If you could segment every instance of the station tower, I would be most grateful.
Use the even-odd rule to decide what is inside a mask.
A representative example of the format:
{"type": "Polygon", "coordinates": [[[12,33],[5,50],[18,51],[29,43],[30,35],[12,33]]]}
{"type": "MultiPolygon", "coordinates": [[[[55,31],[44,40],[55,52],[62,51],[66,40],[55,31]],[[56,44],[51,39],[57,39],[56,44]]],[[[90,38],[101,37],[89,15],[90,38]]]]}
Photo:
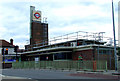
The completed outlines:
{"type": "Polygon", "coordinates": [[[46,46],[48,43],[48,26],[47,22],[41,22],[42,19],[41,15],[42,15],[41,11],[37,10],[36,11],[34,6],[30,6],[30,45],[39,44],[37,43],[42,43],[41,46],[42,44],[43,46],[43,42],[46,46]]]}

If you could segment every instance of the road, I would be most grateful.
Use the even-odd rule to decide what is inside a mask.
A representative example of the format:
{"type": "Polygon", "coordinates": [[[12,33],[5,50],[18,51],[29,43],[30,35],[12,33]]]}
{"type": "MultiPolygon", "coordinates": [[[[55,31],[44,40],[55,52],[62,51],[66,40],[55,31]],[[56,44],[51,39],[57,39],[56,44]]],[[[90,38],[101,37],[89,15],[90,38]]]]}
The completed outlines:
{"type": "Polygon", "coordinates": [[[6,69],[2,71],[2,75],[11,76],[21,77],[25,78],[34,79],[92,79],[94,78],[85,77],[81,76],[83,77],[76,76],[78,77],[74,76],[71,76],[69,75],[76,72],[63,71],[59,70],[46,70],[48,69],[39,70],[29,69],[31,70],[25,69],[27,70],[23,69],[6,69]]]}
{"type": "MultiPolygon", "coordinates": [[[[54,70],[40,69],[41,70],[37,69],[6,69],[2,70],[2,75],[5,76],[20,77],[22,80],[22,78],[25,79],[30,79],[35,80],[40,79],[106,79],[104,77],[102,78],[102,76],[100,74],[98,77],[94,77],[97,75],[91,74],[77,73],[75,72],[77,71],[68,71],[54,70]],[[100,75],[101,77],[99,78],[100,75]]],[[[114,77],[112,78],[116,80],[117,77],[114,77]]]]}

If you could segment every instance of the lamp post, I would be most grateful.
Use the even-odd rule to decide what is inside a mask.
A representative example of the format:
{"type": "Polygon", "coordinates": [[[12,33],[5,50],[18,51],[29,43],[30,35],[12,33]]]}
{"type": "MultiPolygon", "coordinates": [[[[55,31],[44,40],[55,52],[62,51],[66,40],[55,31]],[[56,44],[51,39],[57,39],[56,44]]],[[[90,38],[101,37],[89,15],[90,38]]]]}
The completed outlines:
{"type": "Polygon", "coordinates": [[[114,11],[113,0],[112,1],[112,13],[113,25],[113,29],[114,41],[114,51],[115,63],[115,71],[117,71],[117,57],[116,48],[116,44],[115,31],[115,24],[114,15],[114,11]]]}

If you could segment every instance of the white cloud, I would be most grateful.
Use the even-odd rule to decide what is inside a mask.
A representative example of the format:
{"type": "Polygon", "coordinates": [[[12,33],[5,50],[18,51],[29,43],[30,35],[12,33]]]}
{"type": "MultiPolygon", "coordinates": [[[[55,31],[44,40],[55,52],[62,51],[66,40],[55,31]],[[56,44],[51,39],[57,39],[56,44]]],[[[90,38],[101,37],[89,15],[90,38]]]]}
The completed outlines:
{"type": "MultiPolygon", "coordinates": [[[[35,6],[37,10],[41,10],[42,12],[42,17],[46,17],[48,18],[49,30],[49,37],[52,37],[61,35],[73,32],[80,31],[93,31],[98,32],[105,31],[108,35],[112,36],[112,21],[111,4],[111,0],[63,0],[65,1],[59,0],[18,0],[4,0],[0,1],[0,10],[1,8],[0,15],[0,30],[2,30],[0,36],[2,38],[9,40],[9,38],[13,37],[15,40],[16,45],[18,43],[23,45],[27,43],[24,42],[29,39],[29,7],[30,5],[34,5],[35,6]]],[[[115,12],[115,18],[116,22],[117,22],[118,17],[117,13],[117,9],[115,12]]],[[[115,8],[116,10],[117,8],[117,6],[118,0],[114,0],[115,8]]],[[[116,24],[116,28],[118,25],[118,23],[117,23],[116,24]]],[[[116,31],[117,34],[118,31],[116,31]]],[[[117,30],[117,28],[115,29],[117,30]]]]}

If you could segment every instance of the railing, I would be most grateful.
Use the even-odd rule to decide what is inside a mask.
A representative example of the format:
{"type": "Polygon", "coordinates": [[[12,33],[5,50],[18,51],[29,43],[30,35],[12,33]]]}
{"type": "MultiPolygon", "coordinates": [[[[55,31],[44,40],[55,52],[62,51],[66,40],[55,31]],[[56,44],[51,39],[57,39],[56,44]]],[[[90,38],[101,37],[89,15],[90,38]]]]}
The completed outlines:
{"type": "Polygon", "coordinates": [[[103,42],[108,42],[112,41],[112,38],[108,37],[104,37],[103,34],[106,32],[98,32],[96,33],[92,32],[78,31],[79,32],[75,32],[67,34],[64,35],[51,38],[48,40],[49,39],[45,40],[37,41],[36,44],[28,46],[26,50],[27,51],[33,50],[34,47],[44,46],[49,45],[58,44],[56,43],[61,43],[69,41],[81,39],[92,40],[101,42],[105,41],[103,42]]]}
{"type": "Polygon", "coordinates": [[[107,70],[107,66],[106,68],[107,64],[106,61],[99,61],[99,63],[96,61],[41,61],[37,62],[33,61],[25,61],[27,62],[23,61],[25,62],[16,62],[12,63],[12,68],[17,69],[58,69],[65,70],[63,69],[72,70],[93,70],[91,71],[100,70],[107,70]]]}

